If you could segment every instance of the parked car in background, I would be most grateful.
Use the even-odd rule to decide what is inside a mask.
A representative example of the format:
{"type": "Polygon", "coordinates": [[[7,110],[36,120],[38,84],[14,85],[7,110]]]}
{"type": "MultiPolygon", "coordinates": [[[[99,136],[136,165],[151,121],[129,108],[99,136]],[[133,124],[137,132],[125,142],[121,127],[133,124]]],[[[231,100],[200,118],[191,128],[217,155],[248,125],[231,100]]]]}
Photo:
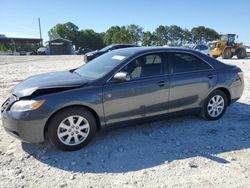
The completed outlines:
{"type": "Polygon", "coordinates": [[[40,55],[49,55],[49,49],[46,47],[41,47],[37,50],[37,54],[40,55]]]}
{"type": "Polygon", "coordinates": [[[250,47],[249,46],[245,46],[246,50],[247,56],[250,57],[250,47]]]}
{"type": "Polygon", "coordinates": [[[98,51],[99,50],[95,51],[89,52],[85,54],[84,58],[84,62],[86,63],[97,57],[99,57],[99,56],[104,54],[110,51],[123,48],[135,47],[139,47],[138,45],[132,44],[115,44],[108,46],[98,51]]]}
{"type": "Polygon", "coordinates": [[[93,51],[93,50],[89,48],[85,48],[79,47],[79,48],[76,52],[77,55],[84,55],[89,52],[93,51]]]}
{"type": "Polygon", "coordinates": [[[26,53],[26,55],[38,55],[36,50],[32,50],[32,51],[26,53]]]}
{"type": "Polygon", "coordinates": [[[88,144],[93,137],[96,131],[115,124],[147,118],[158,117],[162,115],[188,112],[198,114],[208,120],[219,120],[225,112],[227,107],[239,99],[243,93],[244,83],[243,72],[236,66],[225,64],[213,58],[193,50],[174,48],[151,47],[143,48],[138,47],[115,50],[107,53],[76,69],[68,71],[49,73],[30,77],[17,85],[11,95],[1,107],[2,123],[5,130],[12,135],[27,142],[37,143],[42,142],[47,138],[53,145],[63,150],[77,150],[88,144]]]}
{"type": "Polygon", "coordinates": [[[185,45],[182,47],[192,49],[200,52],[207,55],[211,55],[209,54],[210,50],[210,47],[208,45],[202,44],[196,44],[198,45],[194,44],[189,44],[185,45]]]}

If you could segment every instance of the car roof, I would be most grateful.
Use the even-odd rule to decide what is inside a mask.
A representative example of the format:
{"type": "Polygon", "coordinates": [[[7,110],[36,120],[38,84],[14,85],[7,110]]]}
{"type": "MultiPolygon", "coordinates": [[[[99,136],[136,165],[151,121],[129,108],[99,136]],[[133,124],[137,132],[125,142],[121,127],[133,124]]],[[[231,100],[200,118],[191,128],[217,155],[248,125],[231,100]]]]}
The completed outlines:
{"type": "Polygon", "coordinates": [[[134,44],[128,44],[125,43],[121,44],[114,44],[110,45],[113,47],[114,46],[130,46],[134,47],[138,46],[139,47],[138,45],[134,44]]]}
{"type": "Polygon", "coordinates": [[[191,49],[184,48],[178,47],[130,47],[132,48],[127,48],[117,49],[116,51],[118,52],[132,54],[142,53],[153,52],[159,51],[164,52],[178,51],[179,52],[189,52],[193,53],[197,52],[191,49]]]}

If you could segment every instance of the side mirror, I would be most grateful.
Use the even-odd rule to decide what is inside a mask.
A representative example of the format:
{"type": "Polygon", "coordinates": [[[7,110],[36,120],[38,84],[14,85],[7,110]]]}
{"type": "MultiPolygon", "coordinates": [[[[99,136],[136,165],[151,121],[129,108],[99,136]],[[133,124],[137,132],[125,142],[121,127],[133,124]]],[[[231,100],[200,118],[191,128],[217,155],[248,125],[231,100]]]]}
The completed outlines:
{"type": "Polygon", "coordinates": [[[119,72],[115,74],[113,78],[113,81],[116,82],[122,82],[129,81],[131,79],[130,75],[126,72],[119,72]]]}

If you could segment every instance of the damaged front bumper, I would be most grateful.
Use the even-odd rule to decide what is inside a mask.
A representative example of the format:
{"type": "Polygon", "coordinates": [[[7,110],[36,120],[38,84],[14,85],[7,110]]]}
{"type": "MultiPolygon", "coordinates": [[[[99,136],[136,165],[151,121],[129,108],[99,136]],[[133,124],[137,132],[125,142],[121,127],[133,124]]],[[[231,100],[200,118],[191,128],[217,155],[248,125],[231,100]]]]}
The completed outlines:
{"type": "MultiPolygon", "coordinates": [[[[7,132],[11,135],[23,141],[31,143],[39,143],[44,141],[45,140],[44,135],[44,128],[47,120],[38,116],[34,116],[32,111],[18,112],[13,112],[9,110],[11,106],[15,101],[14,97],[10,97],[9,99],[4,102],[1,108],[2,125],[6,132],[7,132]]],[[[39,111],[35,113],[39,114],[39,111]]]]}

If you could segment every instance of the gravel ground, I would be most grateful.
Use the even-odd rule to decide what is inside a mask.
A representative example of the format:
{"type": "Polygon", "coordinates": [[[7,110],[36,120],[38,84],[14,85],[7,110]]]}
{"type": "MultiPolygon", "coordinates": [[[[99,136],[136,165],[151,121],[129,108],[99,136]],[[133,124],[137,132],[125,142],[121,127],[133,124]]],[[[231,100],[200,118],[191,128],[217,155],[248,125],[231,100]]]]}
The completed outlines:
{"type": "MultiPolygon", "coordinates": [[[[80,151],[72,152],[64,152],[56,150],[47,143],[35,145],[20,142],[5,133],[0,124],[0,187],[6,188],[11,187],[200,187],[250,187],[250,84],[250,59],[244,60],[233,59],[225,62],[237,65],[245,72],[245,90],[242,98],[230,107],[223,118],[213,122],[205,121],[193,116],[178,117],[142,124],[134,124],[130,126],[98,133],[91,143],[80,151]]],[[[62,56],[10,57],[0,56],[0,103],[4,102],[14,85],[31,75],[41,73],[69,69],[82,65],[82,56],[62,56]]]]}

